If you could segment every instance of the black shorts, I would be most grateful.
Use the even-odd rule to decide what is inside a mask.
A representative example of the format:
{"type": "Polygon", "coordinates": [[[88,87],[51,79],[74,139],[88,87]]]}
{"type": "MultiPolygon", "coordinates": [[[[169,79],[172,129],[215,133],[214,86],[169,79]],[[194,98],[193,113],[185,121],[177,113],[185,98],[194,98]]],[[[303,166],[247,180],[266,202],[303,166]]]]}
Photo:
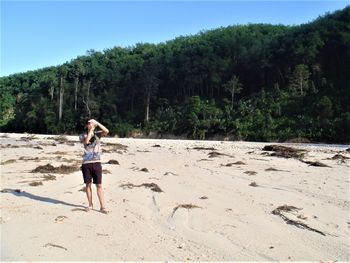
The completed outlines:
{"type": "Polygon", "coordinates": [[[87,184],[91,183],[92,179],[94,184],[101,184],[102,182],[102,166],[100,162],[95,162],[97,163],[90,163],[82,164],[81,170],[82,170],[83,175],[84,183],[87,184]]]}

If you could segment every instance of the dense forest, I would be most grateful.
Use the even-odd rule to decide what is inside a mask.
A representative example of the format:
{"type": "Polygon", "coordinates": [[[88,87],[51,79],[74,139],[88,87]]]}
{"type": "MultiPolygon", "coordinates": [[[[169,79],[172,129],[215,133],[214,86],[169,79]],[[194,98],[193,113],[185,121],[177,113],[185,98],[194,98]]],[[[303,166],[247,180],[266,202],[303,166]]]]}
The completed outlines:
{"type": "Polygon", "coordinates": [[[268,141],[283,141],[300,138],[314,142],[325,142],[344,143],[350,142],[350,6],[343,9],[323,16],[309,23],[295,26],[260,24],[238,25],[204,31],[192,36],[181,36],[167,42],[158,44],[140,43],[128,48],[115,47],[101,52],[92,50],[62,65],[8,76],[0,78],[0,127],[2,132],[22,132],[56,134],[75,134],[82,130],[86,119],[91,117],[100,121],[110,129],[112,135],[127,136],[134,134],[155,134],[160,138],[169,135],[198,139],[222,138],[226,137],[235,140],[268,141]]]}

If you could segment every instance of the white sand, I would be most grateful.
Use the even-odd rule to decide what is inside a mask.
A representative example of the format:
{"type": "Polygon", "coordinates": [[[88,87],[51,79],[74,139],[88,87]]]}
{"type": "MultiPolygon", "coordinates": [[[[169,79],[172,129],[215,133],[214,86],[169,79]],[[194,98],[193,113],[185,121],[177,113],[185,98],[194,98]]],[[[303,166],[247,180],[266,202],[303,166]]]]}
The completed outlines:
{"type": "Polygon", "coordinates": [[[120,165],[104,164],[102,168],[109,171],[103,178],[107,207],[111,212],[107,215],[100,213],[95,186],[93,190],[94,211],[84,212],[82,207],[87,205],[85,193],[81,191],[83,184],[81,172],[77,171],[69,174],[30,173],[35,167],[50,163],[56,167],[63,164],[78,166],[82,156],[82,145],[78,143],[77,135],[66,137],[74,143],[56,143],[52,136],[36,135],[34,139],[25,141],[26,134],[0,134],[1,148],[1,261],[106,261],[142,261],[273,261],[349,261],[349,190],[350,160],[341,161],[328,159],[338,153],[349,158],[350,153],[345,151],[350,146],[287,145],[296,148],[308,150],[304,160],[321,162],[331,167],[313,167],[299,160],[263,155],[262,147],[270,143],[128,139],[103,138],[104,143],[119,143],[127,146],[127,150],[117,150],[110,145],[102,146],[111,152],[103,153],[103,161],[118,160],[120,165]],[[145,183],[155,183],[164,191],[159,193],[145,187],[123,188],[119,185],[128,183],[139,185],[145,183]],[[301,209],[282,213],[282,217],[272,214],[273,210],[282,205],[294,206],[301,209]],[[208,154],[212,150],[194,150],[193,147],[214,147],[216,151],[228,155],[209,158],[208,154]],[[281,217],[300,222],[324,234],[286,223],[281,217]],[[180,207],[174,212],[175,207],[189,204],[199,207],[190,209],[180,207]],[[56,175],[56,180],[43,180],[45,175],[56,175]],[[224,166],[242,160],[246,165],[224,166]],[[32,181],[44,183],[38,186],[29,186],[32,181]],[[266,171],[267,168],[274,168],[281,171],[266,171]],[[244,173],[252,170],[256,175],[244,173]],[[149,172],[139,171],[146,167],[149,172]],[[256,181],[257,187],[249,186],[256,181]],[[41,146],[41,150],[32,147],[41,146]]]}

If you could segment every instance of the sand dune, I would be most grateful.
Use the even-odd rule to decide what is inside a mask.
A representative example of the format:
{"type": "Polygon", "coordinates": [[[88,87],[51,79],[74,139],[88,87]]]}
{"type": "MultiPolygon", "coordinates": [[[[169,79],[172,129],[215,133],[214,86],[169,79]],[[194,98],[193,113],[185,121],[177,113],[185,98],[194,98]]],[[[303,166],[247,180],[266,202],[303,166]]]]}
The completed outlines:
{"type": "Polygon", "coordinates": [[[125,261],[283,261],[349,261],[349,193],[350,157],[349,146],[324,145],[280,144],[279,145],[301,150],[302,155],[282,157],[286,150],[267,151],[262,149],[271,143],[131,139],[103,138],[103,163],[104,174],[103,181],[108,208],[111,212],[107,215],[100,213],[95,188],[93,189],[94,211],[85,212],[86,200],[80,167],[82,149],[77,136],[59,136],[12,134],[2,134],[0,135],[1,147],[1,261],[74,261],[125,261]]]}

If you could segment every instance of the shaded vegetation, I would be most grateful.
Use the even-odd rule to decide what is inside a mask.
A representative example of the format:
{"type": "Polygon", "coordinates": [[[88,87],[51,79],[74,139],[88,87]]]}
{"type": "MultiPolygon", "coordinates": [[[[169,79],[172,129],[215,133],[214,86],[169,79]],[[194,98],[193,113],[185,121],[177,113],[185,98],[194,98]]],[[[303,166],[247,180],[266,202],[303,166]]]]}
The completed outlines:
{"type": "Polygon", "coordinates": [[[350,142],[350,6],[341,10],[321,17],[310,23],[297,26],[254,24],[224,27],[189,36],[182,36],[170,41],[158,44],[141,43],[127,48],[116,47],[102,52],[91,50],[86,54],[57,67],[50,67],[0,78],[0,127],[2,131],[56,134],[74,134],[82,129],[86,118],[93,117],[104,122],[112,134],[123,136],[154,135],[160,138],[168,134],[190,138],[203,139],[216,137],[242,140],[265,141],[285,141],[300,137],[305,141],[350,142]]]}

